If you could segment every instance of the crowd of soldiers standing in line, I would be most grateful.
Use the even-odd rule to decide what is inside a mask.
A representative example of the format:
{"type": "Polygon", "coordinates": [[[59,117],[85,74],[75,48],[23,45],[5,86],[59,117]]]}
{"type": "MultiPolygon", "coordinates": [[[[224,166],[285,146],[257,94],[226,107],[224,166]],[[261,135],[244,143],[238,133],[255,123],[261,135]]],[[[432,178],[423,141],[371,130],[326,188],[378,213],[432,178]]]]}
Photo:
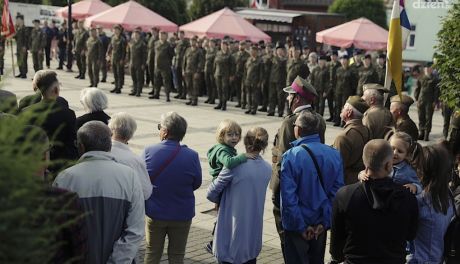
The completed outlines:
{"type": "MultiPolygon", "coordinates": [[[[386,65],[386,55],[382,53],[375,58],[361,50],[355,50],[351,59],[344,49],[326,52],[310,52],[309,46],[299,47],[287,38],[286,44],[254,43],[247,41],[236,41],[226,36],[223,40],[193,37],[188,40],[182,30],[168,39],[168,33],[153,26],[148,34],[138,27],[128,34],[120,24],[113,27],[113,36],[109,39],[101,27],[94,27],[89,30],[85,29],[83,20],[73,23],[73,35],[71,40],[75,59],[79,73],[75,78],[84,80],[87,72],[90,80],[90,87],[98,87],[100,71],[102,74],[101,82],[107,82],[107,72],[110,66],[114,76],[114,87],[110,92],[120,94],[124,84],[125,69],[127,65],[133,82],[130,96],[141,96],[143,88],[151,83],[152,88],[149,99],[159,99],[162,86],[168,103],[170,99],[170,92],[177,93],[173,98],[189,100],[185,104],[196,106],[200,95],[207,94],[207,104],[217,104],[214,109],[227,110],[227,100],[236,100],[236,107],[246,109],[245,113],[255,115],[257,111],[266,112],[268,116],[275,116],[275,109],[280,118],[285,114],[286,97],[283,88],[292,84],[295,78],[299,76],[309,81],[317,91],[318,96],[314,103],[314,109],[323,116],[327,101],[330,117],[325,121],[332,121],[336,127],[343,125],[340,117],[340,113],[348,98],[354,95],[363,96],[363,85],[373,83],[383,85],[385,81],[386,65]]],[[[39,20],[34,20],[34,27],[30,33],[25,29],[22,15],[18,15],[16,36],[18,64],[21,73],[16,77],[25,78],[27,71],[27,50],[31,51],[35,72],[43,68],[43,50],[49,46],[49,39],[45,30],[41,30],[39,20]]],[[[428,63],[418,81],[415,96],[419,112],[419,140],[428,140],[435,103],[439,96],[439,78],[432,68],[432,63],[428,63]]],[[[59,69],[63,69],[65,60],[68,72],[72,69],[73,58],[67,58],[67,30],[65,22],[56,34],[59,50],[59,69]]],[[[396,92],[393,84],[387,97],[395,96],[396,92]]],[[[449,122],[449,117],[446,113],[445,124],[449,122]]],[[[385,104],[388,108],[390,104],[388,99],[385,104]]],[[[47,55],[47,64],[49,68],[49,60],[47,55]]]]}

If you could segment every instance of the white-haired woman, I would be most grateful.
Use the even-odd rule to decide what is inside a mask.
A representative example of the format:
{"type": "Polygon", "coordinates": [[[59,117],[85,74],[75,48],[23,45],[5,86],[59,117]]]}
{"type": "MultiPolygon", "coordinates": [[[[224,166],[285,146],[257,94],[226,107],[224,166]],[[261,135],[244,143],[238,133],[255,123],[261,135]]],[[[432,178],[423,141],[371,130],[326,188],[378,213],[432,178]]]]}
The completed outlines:
{"type": "Polygon", "coordinates": [[[112,133],[112,144],[111,153],[119,163],[126,165],[134,170],[139,179],[143,192],[144,200],[147,200],[150,196],[152,192],[152,187],[146,167],[145,161],[139,156],[133,153],[128,146],[128,142],[133,136],[137,128],[137,125],[134,119],[126,113],[120,112],[112,116],[108,125],[112,133]]]}
{"type": "Polygon", "coordinates": [[[97,88],[86,88],[81,91],[80,97],[80,101],[84,108],[87,113],[81,116],[76,119],[76,124],[77,130],[87,122],[92,121],[100,121],[107,124],[110,118],[104,111],[108,106],[108,99],[106,95],[105,95],[103,91],[97,88]]]}

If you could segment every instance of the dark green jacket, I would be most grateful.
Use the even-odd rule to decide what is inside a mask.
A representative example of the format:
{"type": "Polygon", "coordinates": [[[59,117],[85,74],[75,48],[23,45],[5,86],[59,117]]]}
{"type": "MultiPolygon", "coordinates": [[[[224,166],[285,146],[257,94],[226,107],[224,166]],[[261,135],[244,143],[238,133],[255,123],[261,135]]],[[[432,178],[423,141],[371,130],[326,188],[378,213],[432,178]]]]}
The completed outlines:
{"type": "Polygon", "coordinates": [[[210,174],[213,178],[216,178],[224,167],[230,169],[231,169],[247,161],[246,155],[244,154],[237,155],[236,149],[227,145],[223,144],[216,144],[207,152],[208,162],[210,166],[209,170],[210,174]]]}

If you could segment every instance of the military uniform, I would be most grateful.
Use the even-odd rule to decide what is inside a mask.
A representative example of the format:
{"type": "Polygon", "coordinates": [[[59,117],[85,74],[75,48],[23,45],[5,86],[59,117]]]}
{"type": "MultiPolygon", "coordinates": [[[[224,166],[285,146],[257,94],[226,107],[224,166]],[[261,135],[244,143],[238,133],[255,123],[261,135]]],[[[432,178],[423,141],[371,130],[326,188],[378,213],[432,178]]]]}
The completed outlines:
{"type": "Polygon", "coordinates": [[[303,78],[307,78],[307,74],[305,73],[309,72],[308,68],[303,62],[300,58],[296,59],[292,58],[287,60],[286,69],[287,73],[286,80],[286,85],[291,85],[297,76],[299,76],[303,78]]]}
{"type": "Polygon", "coordinates": [[[86,47],[86,43],[89,36],[88,32],[84,29],[78,29],[78,31],[75,35],[75,57],[79,71],[79,76],[82,80],[83,79],[85,78],[86,70],[86,57],[85,53],[86,47]]]}
{"type": "Polygon", "coordinates": [[[350,67],[345,68],[339,67],[336,72],[336,77],[337,83],[336,81],[335,98],[335,110],[334,121],[335,125],[340,124],[340,112],[349,96],[354,95],[356,91],[357,79],[357,75],[355,70],[350,67]]]}
{"type": "Polygon", "coordinates": [[[225,54],[222,50],[217,52],[214,62],[214,76],[216,84],[217,91],[219,99],[219,104],[214,109],[219,109],[226,110],[226,105],[228,97],[229,91],[229,87],[230,77],[233,72],[234,64],[233,57],[229,49],[225,54]]]}
{"type": "Polygon", "coordinates": [[[262,108],[258,110],[264,111],[267,111],[268,106],[269,90],[269,84],[270,86],[269,78],[271,70],[273,55],[272,51],[270,54],[266,54],[262,57],[263,65],[263,77],[261,81],[261,86],[262,84],[261,91],[261,98],[262,108]]]}
{"type": "Polygon", "coordinates": [[[418,80],[414,95],[417,102],[418,110],[420,139],[429,140],[429,133],[431,132],[432,124],[432,120],[434,109],[435,102],[438,100],[439,93],[438,80],[432,73],[431,76],[424,75],[418,80]]]}
{"type": "Polygon", "coordinates": [[[24,26],[20,27],[17,27],[15,36],[17,52],[17,61],[21,77],[26,78],[26,75],[28,71],[27,61],[28,53],[27,51],[29,46],[29,33],[28,29],[24,26]]]}
{"type": "Polygon", "coordinates": [[[166,100],[169,101],[169,94],[171,90],[171,84],[172,80],[171,71],[172,59],[174,55],[174,51],[170,44],[167,40],[163,42],[161,40],[156,42],[155,47],[155,61],[154,66],[155,70],[154,75],[154,81],[155,91],[154,95],[148,98],[154,99],[158,99],[160,94],[162,84],[165,88],[166,100]]]}
{"type": "Polygon", "coordinates": [[[183,60],[182,69],[184,74],[187,91],[190,100],[187,104],[197,105],[200,86],[200,75],[204,70],[205,58],[202,49],[195,47],[189,47],[186,52],[183,60]]]}
{"type": "MultiPolygon", "coordinates": [[[[155,45],[158,40],[158,38],[157,38],[152,35],[149,39],[147,45],[147,50],[148,52],[147,59],[148,75],[152,84],[152,87],[154,87],[154,82],[155,62],[155,45]]],[[[155,93],[154,92],[154,88],[152,88],[152,90],[151,94],[155,93]]]]}
{"type": "Polygon", "coordinates": [[[102,32],[102,33],[98,35],[100,40],[102,44],[102,51],[103,55],[101,58],[101,63],[100,67],[102,75],[102,79],[101,82],[106,82],[108,68],[107,65],[107,61],[105,57],[106,52],[107,54],[109,43],[110,45],[110,38],[106,36],[105,32],[102,32]]]}
{"type": "Polygon", "coordinates": [[[371,131],[371,135],[372,139],[383,139],[384,137],[391,129],[394,125],[393,117],[391,113],[388,109],[383,106],[372,106],[364,113],[363,124],[371,131]]]}
{"type": "MultiPolygon", "coordinates": [[[[184,86],[183,73],[183,69],[182,67],[185,54],[190,45],[188,39],[182,39],[177,42],[175,48],[175,54],[173,60],[173,66],[176,76],[177,87],[178,95],[174,97],[177,98],[186,99],[187,94],[187,90],[184,86]]],[[[187,85],[185,82],[185,86],[187,85]]]]}
{"type": "Polygon", "coordinates": [[[336,114],[334,110],[334,104],[337,85],[337,69],[341,67],[341,63],[337,61],[335,62],[332,61],[328,64],[330,77],[329,78],[329,86],[327,91],[326,92],[326,98],[327,98],[330,117],[328,120],[331,121],[333,120],[336,114]]]}
{"type": "Polygon", "coordinates": [[[240,50],[235,53],[234,52],[235,70],[234,74],[233,91],[231,92],[231,96],[236,95],[238,104],[237,103],[237,107],[241,106],[244,110],[246,106],[246,93],[244,88],[243,87],[243,80],[244,76],[245,64],[247,60],[250,56],[248,52],[244,50],[242,51],[240,50]]]}
{"type": "Polygon", "coordinates": [[[269,80],[270,80],[269,93],[269,104],[268,115],[274,115],[276,104],[278,107],[278,114],[280,117],[283,115],[286,102],[286,93],[282,90],[286,86],[287,70],[287,59],[283,57],[273,56],[272,63],[269,80]]]}
{"type": "Polygon", "coordinates": [[[112,69],[115,81],[115,89],[111,91],[119,93],[123,87],[124,71],[124,65],[126,57],[127,45],[126,40],[121,34],[118,38],[115,34],[111,39],[111,43],[109,49],[109,53],[111,53],[111,57],[112,69]]]}
{"type": "Polygon", "coordinates": [[[310,82],[316,90],[318,94],[318,95],[315,99],[314,106],[315,110],[323,117],[325,105],[324,107],[325,102],[325,98],[323,98],[323,94],[327,92],[329,85],[329,80],[330,76],[328,67],[327,66],[321,67],[319,66],[314,69],[313,70],[309,77],[310,82]]]}
{"type": "Polygon", "coordinates": [[[261,81],[264,77],[263,76],[263,62],[261,58],[255,57],[250,56],[247,60],[245,64],[244,75],[244,84],[245,94],[248,98],[243,101],[246,101],[248,105],[248,109],[246,113],[256,114],[259,103],[260,95],[260,88],[261,81]]]}
{"type": "Polygon", "coordinates": [[[383,86],[385,84],[386,70],[386,66],[385,64],[381,66],[379,65],[378,64],[375,68],[376,71],[378,76],[378,80],[377,83],[383,86]]]}
{"type": "MultiPolygon", "coordinates": [[[[417,141],[418,137],[418,130],[416,125],[407,113],[402,113],[395,121],[395,130],[398,131],[404,132],[411,136],[414,142],[417,141]]],[[[407,109],[408,112],[410,107],[414,102],[414,101],[411,97],[406,95],[402,95],[402,102],[399,94],[394,96],[390,98],[391,103],[400,103],[404,105],[407,109]]]]}
{"type": "Polygon", "coordinates": [[[30,50],[32,54],[32,56],[34,71],[36,72],[43,69],[44,51],[46,44],[46,34],[39,28],[33,28],[31,32],[30,43],[30,50]]]}
{"type": "Polygon", "coordinates": [[[133,89],[130,95],[140,96],[144,83],[144,72],[146,63],[147,55],[147,47],[144,41],[140,39],[136,42],[133,38],[129,44],[129,53],[130,69],[131,75],[133,82],[133,89]]]}
{"type": "Polygon", "coordinates": [[[212,49],[212,50],[208,48],[206,51],[205,58],[205,67],[204,71],[205,77],[205,83],[207,90],[208,99],[207,99],[206,103],[213,104],[215,103],[216,94],[217,92],[215,84],[214,73],[214,61],[217,53],[217,49],[216,48],[212,49]]]}
{"type": "Polygon", "coordinates": [[[102,43],[98,37],[95,38],[91,37],[87,39],[86,48],[87,46],[86,55],[87,59],[88,73],[90,80],[90,86],[93,87],[97,87],[99,80],[99,78],[100,64],[103,59],[105,54],[103,48],[102,43]]]}
{"type": "Polygon", "coordinates": [[[456,155],[460,153],[460,111],[458,110],[452,114],[449,129],[447,140],[449,143],[453,151],[454,155],[456,155]]]}
{"type": "Polygon", "coordinates": [[[379,77],[377,72],[374,67],[371,65],[367,68],[363,66],[358,69],[358,76],[359,76],[357,88],[356,93],[357,95],[362,96],[363,94],[363,85],[369,83],[378,83],[379,81],[379,77]]]}

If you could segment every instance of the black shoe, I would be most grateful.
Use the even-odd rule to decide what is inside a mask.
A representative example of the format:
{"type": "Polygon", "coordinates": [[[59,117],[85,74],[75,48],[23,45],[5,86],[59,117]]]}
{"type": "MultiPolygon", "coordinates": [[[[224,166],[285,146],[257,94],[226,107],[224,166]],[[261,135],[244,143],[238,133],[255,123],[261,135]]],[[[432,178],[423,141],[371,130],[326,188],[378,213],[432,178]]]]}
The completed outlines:
{"type": "Polygon", "coordinates": [[[241,104],[237,103],[239,104],[235,105],[235,107],[240,108],[241,106],[241,104]]]}
{"type": "Polygon", "coordinates": [[[161,97],[157,94],[155,94],[149,97],[151,99],[158,99],[161,97]]]}
{"type": "Polygon", "coordinates": [[[242,105],[241,109],[242,107],[242,109],[246,109],[246,105],[242,105]]]}
{"type": "Polygon", "coordinates": [[[333,118],[331,115],[331,117],[325,120],[325,121],[330,122],[334,121],[333,120],[333,118]]]}
{"type": "Polygon", "coordinates": [[[169,97],[167,99],[166,97],[166,102],[170,102],[171,101],[169,97]]]}
{"type": "Polygon", "coordinates": [[[258,109],[258,111],[263,112],[267,112],[267,108],[263,107],[262,107],[258,109]]]}
{"type": "Polygon", "coordinates": [[[21,78],[22,76],[22,74],[19,74],[14,77],[18,78],[21,78]]]}
{"type": "Polygon", "coordinates": [[[192,105],[192,101],[189,101],[184,104],[188,105],[192,105]]]}
{"type": "Polygon", "coordinates": [[[25,79],[27,79],[27,77],[24,73],[23,76],[22,74],[20,78],[25,79]]]}
{"type": "Polygon", "coordinates": [[[85,79],[85,75],[83,75],[79,77],[79,79],[84,80],[85,79]]]}
{"type": "Polygon", "coordinates": [[[185,100],[186,99],[186,95],[182,95],[179,99],[181,99],[185,100]]]}
{"type": "Polygon", "coordinates": [[[251,115],[256,115],[256,111],[251,111],[251,115]]]}
{"type": "Polygon", "coordinates": [[[198,105],[197,102],[194,102],[190,105],[193,106],[197,106],[198,105]]]}
{"type": "Polygon", "coordinates": [[[221,109],[222,111],[226,111],[227,107],[226,104],[222,106],[221,109]]]}
{"type": "Polygon", "coordinates": [[[115,92],[116,94],[120,94],[121,93],[121,89],[117,89],[115,92]]]}
{"type": "Polygon", "coordinates": [[[130,94],[129,92],[129,96],[133,96],[137,94],[135,92],[131,92],[130,94]]]}
{"type": "Polygon", "coordinates": [[[110,89],[110,93],[114,93],[119,89],[115,88],[111,90],[110,89]]]}
{"type": "Polygon", "coordinates": [[[278,116],[279,117],[283,117],[283,113],[279,113],[278,116]]]}
{"type": "Polygon", "coordinates": [[[101,82],[102,83],[106,83],[106,79],[102,79],[101,82]]]}
{"type": "Polygon", "coordinates": [[[90,87],[96,87],[92,84],[91,83],[88,87],[92,88],[90,87]]]}
{"type": "Polygon", "coordinates": [[[205,102],[204,100],[204,103],[209,103],[209,99],[208,98],[205,102]]]}
{"type": "Polygon", "coordinates": [[[222,104],[220,102],[218,105],[213,108],[217,110],[222,108],[222,104]]]}
{"type": "Polygon", "coordinates": [[[111,84],[115,84],[115,81],[112,81],[111,84]]]}
{"type": "Polygon", "coordinates": [[[151,95],[154,95],[155,93],[153,89],[152,91],[147,94],[151,95]]]}
{"type": "Polygon", "coordinates": [[[251,112],[251,110],[248,110],[243,113],[247,114],[250,114],[251,112]]]}
{"type": "Polygon", "coordinates": [[[75,79],[80,79],[81,78],[81,74],[80,74],[76,76],[75,75],[75,79]]]}
{"type": "Polygon", "coordinates": [[[274,116],[274,113],[268,113],[267,116],[274,116]]]}
{"type": "Polygon", "coordinates": [[[57,67],[56,70],[63,70],[63,67],[57,67]]]}
{"type": "Polygon", "coordinates": [[[209,101],[208,104],[213,104],[211,105],[215,104],[215,101],[209,101]]]}

